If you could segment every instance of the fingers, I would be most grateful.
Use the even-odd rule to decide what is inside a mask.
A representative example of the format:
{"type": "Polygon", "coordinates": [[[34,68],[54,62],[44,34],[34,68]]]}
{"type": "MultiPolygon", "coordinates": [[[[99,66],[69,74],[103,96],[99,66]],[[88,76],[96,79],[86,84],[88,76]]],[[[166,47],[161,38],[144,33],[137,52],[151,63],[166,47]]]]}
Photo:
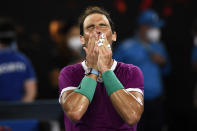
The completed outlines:
{"type": "Polygon", "coordinates": [[[107,44],[103,45],[104,46],[99,46],[99,50],[101,50],[101,52],[105,53],[112,52],[111,49],[111,48],[110,44],[105,45],[107,44]]]}
{"type": "Polygon", "coordinates": [[[103,53],[103,48],[101,47],[99,47],[98,50],[99,56],[103,54],[102,51],[103,53]]]}
{"type": "Polygon", "coordinates": [[[95,37],[96,41],[100,40],[99,39],[99,34],[95,32],[93,32],[93,34],[95,37]]]}
{"type": "Polygon", "coordinates": [[[109,44],[109,43],[105,34],[103,34],[99,36],[101,37],[99,38],[103,39],[103,45],[105,45],[109,44]]]}
{"type": "Polygon", "coordinates": [[[86,47],[83,47],[84,50],[87,56],[88,52],[88,51],[86,47]]]}
{"type": "Polygon", "coordinates": [[[94,51],[97,56],[99,53],[99,49],[98,45],[95,45],[94,51]]]}
{"type": "Polygon", "coordinates": [[[109,54],[107,55],[111,54],[111,49],[109,44],[106,38],[106,35],[102,33],[100,34],[98,34],[94,32],[91,34],[90,33],[90,37],[88,42],[88,46],[82,49],[84,49],[86,53],[86,55],[89,54],[93,53],[94,55],[98,56],[100,52],[101,53],[106,55],[109,54]],[[98,43],[99,39],[103,39],[103,44],[102,46],[98,46],[98,43]]]}
{"type": "Polygon", "coordinates": [[[96,44],[97,39],[98,39],[96,34],[94,33],[93,32],[90,36],[88,44],[89,45],[88,49],[91,53],[93,51],[96,44]]]}
{"type": "Polygon", "coordinates": [[[95,39],[92,34],[89,39],[88,45],[88,49],[91,53],[94,48],[94,45],[95,39]]]}
{"type": "Polygon", "coordinates": [[[107,48],[111,49],[111,45],[109,43],[105,34],[101,33],[99,36],[99,42],[100,42],[102,43],[98,45],[100,46],[104,45],[107,46],[107,48]]]}

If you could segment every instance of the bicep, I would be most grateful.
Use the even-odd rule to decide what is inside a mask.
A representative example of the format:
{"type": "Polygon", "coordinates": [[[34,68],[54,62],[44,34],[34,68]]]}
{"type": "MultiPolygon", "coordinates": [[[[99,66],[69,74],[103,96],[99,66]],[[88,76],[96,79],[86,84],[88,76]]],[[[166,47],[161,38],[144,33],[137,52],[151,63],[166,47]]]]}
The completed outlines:
{"type": "Polygon", "coordinates": [[[22,100],[22,101],[26,102],[30,102],[34,100],[36,96],[37,92],[37,87],[36,80],[34,79],[28,79],[30,80],[26,80],[24,83],[24,92],[25,92],[23,97],[22,100]]]}
{"type": "Polygon", "coordinates": [[[73,91],[75,90],[69,90],[67,91],[62,94],[61,101],[61,105],[65,113],[69,118],[72,121],[76,122],[80,120],[83,115],[86,111],[88,107],[89,103],[89,100],[83,95],[79,93],[75,92],[73,91]]]}
{"type": "Polygon", "coordinates": [[[77,101],[85,101],[83,102],[88,101],[89,103],[89,100],[87,99],[88,98],[83,95],[79,93],[75,92],[74,93],[74,89],[72,90],[68,90],[62,93],[62,95],[60,97],[60,102],[63,106],[64,103],[68,103],[68,101],[72,101],[72,102],[76,100],[77,101]]]}
{"type": "Polygon", "coordinates": [[[144,105],[144,79],[143,74],[139,67],[135,66],[137,67],[131,68],[133,69],[129,71],[129,76],[133,76],[131,77],[129,77],[127,81],[128,81],[128,82],[125,87],[126,91],[130,93],[129,94],[141,105],[144,105]]]}
{"type": "Polygon", "coordinates": [[[36,76],[34,68],[31,62],[32,61],[30,61],[27,59],[26,58],[24,62],[26,66],[26,71],[25,78],[27,79],[36,78],[36,76]]]}
{"type": "Polygon", "coordinates": [[[72,93],[74,92],[74,88],[73,90],[70,90],[63,92],[61,96],[60,97],[60,101],[61,105],[63,103],[65,103],[66,98],[72,93]]]}
{"type": "Polygon", "coordinates": [[[142,107],[144,104],[144,98],[143,94],[135,91],[129,91],[129,93],[142,107]]]}

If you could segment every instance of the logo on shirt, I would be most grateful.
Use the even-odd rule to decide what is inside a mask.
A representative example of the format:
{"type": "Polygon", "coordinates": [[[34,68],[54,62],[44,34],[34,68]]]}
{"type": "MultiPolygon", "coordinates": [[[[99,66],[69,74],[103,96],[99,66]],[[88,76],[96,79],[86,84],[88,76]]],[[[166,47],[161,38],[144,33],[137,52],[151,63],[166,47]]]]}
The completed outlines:
{"type": "Polygon", "coordinates": [[[0,64],[0,76],[2,74],[14,72],[19,72],[27,70],[26,69],[26,67],[24,63],[20,62],[9,62],[11,63],[6,63],[0,64]]]}

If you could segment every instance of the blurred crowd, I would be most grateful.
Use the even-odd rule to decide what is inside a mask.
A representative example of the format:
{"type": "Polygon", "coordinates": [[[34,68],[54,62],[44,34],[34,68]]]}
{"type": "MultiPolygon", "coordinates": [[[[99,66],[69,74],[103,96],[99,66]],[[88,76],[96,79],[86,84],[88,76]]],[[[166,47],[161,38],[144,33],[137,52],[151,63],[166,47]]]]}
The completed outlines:
{"type": "Polygon", "coordinates": [[[0,21],[0,37],[1,41],[0,43],[1,51],[0,49],[1,57],[0,68],[1,74],[0,78],[1,84],[1,100],[22,100],[24,95],[28,94],[33,95],[30,101],[32,101],[36,98],[37,99],[51,99],[58,98],[58,78],[60,70],[65,66],[74,63],[79,62],[83,59],[84,55],[81,47],[80,38],[80,31],[76,21],[70,21],[69,23],[59,20],[52,20],[49,24],[48,33],[49,31],[49,39],[43,43],[42,37],[37,34],[33,34],[30,38],[26,36],[22,26],[18,27],[9,19],[1,18],[0,21]],[[31,90],[27,87],[29,79],[33,79],[34,83],[31,90]],[[17,68],[22,68],[21,65],[24,65],[24,70],[20,71],[21,70],[17,68]],[[17,94],[17,90],[20,95],[16,97],[13,96],[17,94]],[[8,94],[12,90],[13,94],[8,94]],[[19,82],[21,84],[15,84],[19,82]],[[15,68],[17,69],[12,69],[12,67],[15,68]],[[8,96],[3,96],[7,94],[8,96]],[[29,58],[26,57],[29,56],[29,58]]]}
{"type": "Polygon", "coordinates": [[[79,27],[76,21],[71,21],[67,22],[60,20],[54,20],[50,21],[48,28],[49,36],[47,41],[43,42],[42,38],[37,34],[32,34],[31,37],[27,37],[23,27],[15,25],[11,19],[4,18],[0,18],[0,101],[11,101],[32,102],[36,100],[43,99],[58,99],[58,79],[59,73],[62,68],[67,65],[76,63],[82,61],[85,55],[82,50],[82,46],[80,42],[80,32],[79,27]]]}
{"type": "MultiPolygon", "coordinates": [[[[66,21],[61,19],[57,19],[51,20],[48,24],[48,37],[43,37],[37,33],[33,33],[28,36],[23,25],[18,25],[8,18],[0,18],[0,101],[13,101],[32,102],[41,99],[58,99],[58,78],[60,70],[65,66],[80,62],[86,57],[80,42],[80,31],[76,19],[70,19],[66,21]]],[[[170,130],[171,122],[171,117],[167,114],[172,103],[177,103],[173,99],[173,95],[177,95],[175,91],[170,97],[165,94],[172,94],[169,88],[173,88],[171,84],[172,80],[169,80],[173,73],[172,74],[171,66],[173,62],[169,53],[161,39],[162,35],[162,29],[166,24],[153,9],[148,9],[141,12],[137,18],[137,24],[135,34],[118,42],[113,49],[113,57],[118,61],[139,66],[143,73],[144,77],[145,93],[144,97],[145,101],[145,107],[143,115],[138,127],[140,131],[146,130],[149,131],[166,131],[170,130]]],[[[191,69],[187,69],[192,72],[190,77],[191,79],[191,83],[189,88],[185,87],[185,90],[191,89],[192,94],[185,94],[182,98],[191,97],[192,99],[191,111],[196,112],[197,110],[197,52],[197,20],[192,22],[192,31],[191,36],[193,39],[191,56],[190,59],[191,69]]],[[[185,100],[181,106],[185,106],[185,100]]],[[[196,120],[197,118],[191,118],[192,120],[196,120]]]]}

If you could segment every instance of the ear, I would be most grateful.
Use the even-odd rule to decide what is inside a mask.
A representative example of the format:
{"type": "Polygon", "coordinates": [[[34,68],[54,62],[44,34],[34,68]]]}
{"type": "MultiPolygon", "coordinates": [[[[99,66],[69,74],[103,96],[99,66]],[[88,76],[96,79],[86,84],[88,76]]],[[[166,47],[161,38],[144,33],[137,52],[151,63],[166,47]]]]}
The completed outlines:
{"type": "Polygon", "coordinates": [[[112,35],[112,41],[115,42],[117,38],[117,36],[116,32],[113,32],[112,35]]]}
{"type": "Polygon", "coordinates": [[[85,41],[84,36],[80,35],[80,40],[82,45],[85,45],[85,41]]]}

